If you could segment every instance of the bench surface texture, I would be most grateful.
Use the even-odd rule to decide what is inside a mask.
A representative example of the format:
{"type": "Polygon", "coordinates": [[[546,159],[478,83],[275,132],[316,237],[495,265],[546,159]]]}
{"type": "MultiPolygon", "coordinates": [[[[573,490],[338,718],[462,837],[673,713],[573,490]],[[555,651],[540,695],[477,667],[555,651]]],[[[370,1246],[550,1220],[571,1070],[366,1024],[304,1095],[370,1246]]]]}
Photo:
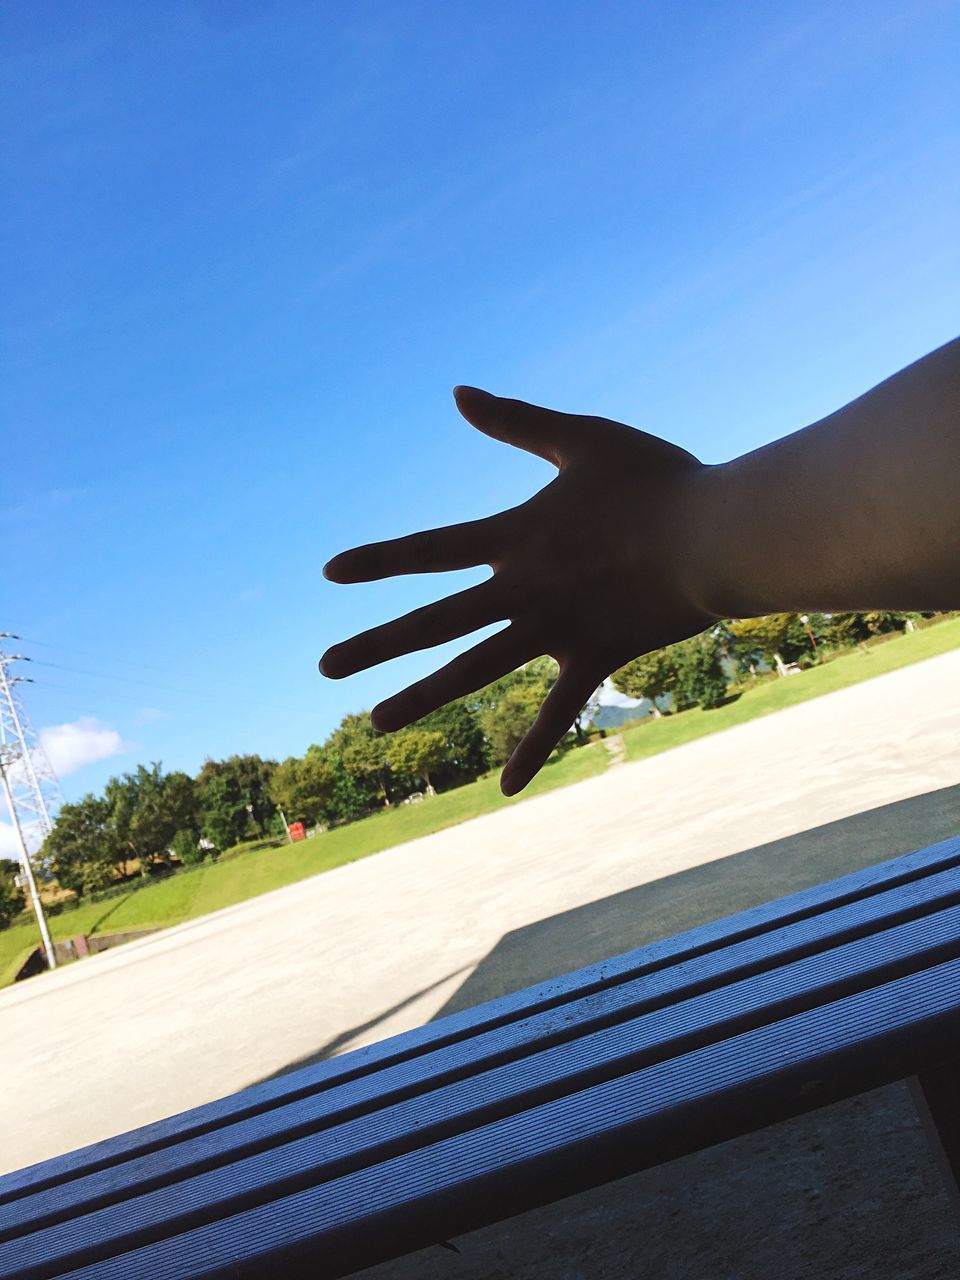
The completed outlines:
{"type": "Polygon", "coordinates": [[[264,1083],[230,1097],[0,1178],[0,1277],[100,1280],[193,1280],[200,1277],[335,1277],[871,1088],[943,1066],[960,1048],[960,839],[955,839],[775,901],[264,1083]]]}

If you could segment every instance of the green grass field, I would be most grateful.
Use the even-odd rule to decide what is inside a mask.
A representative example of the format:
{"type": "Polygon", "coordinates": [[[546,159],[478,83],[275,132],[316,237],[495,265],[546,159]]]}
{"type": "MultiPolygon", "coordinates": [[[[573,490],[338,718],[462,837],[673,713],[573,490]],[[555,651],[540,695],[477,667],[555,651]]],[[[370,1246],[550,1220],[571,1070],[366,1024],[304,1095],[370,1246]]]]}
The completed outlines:
{"type": "MultiPolygon", "coordinates": [[[[413,839],[604,772],[610,758],[603,744],[597,742],[554,758],[520,797],[507,799],[501,795],[496,773],[418,804],[393,808],[299,844],[245,851],[98,902],[92,902],[50,918],[53,936],[61,940],[80,934],[110,933],[178,924],[413,839]]],[[[850,653],[796,676],[762,682],[725,706],[706,712],[697,708],[623,731],[627,760],[638,760],[705,736],[960,647],[960,617],[850,653]]],[[[27,917],[0,934],[0,986],[8,984],[37,941],[33,917],[27,917]]]]}
{"type": "Polygon", "coordinates": [[[697,708],[656,721],[651,719],[623,733],[627,760],[640,760],[709,734],[723,730],[947,652],[960,646],[960,617],[873,644],[864,651],[857,649],[797,675],[762,681],[754,688],[748,688],[734,701],[708,712],[697,708]]]}

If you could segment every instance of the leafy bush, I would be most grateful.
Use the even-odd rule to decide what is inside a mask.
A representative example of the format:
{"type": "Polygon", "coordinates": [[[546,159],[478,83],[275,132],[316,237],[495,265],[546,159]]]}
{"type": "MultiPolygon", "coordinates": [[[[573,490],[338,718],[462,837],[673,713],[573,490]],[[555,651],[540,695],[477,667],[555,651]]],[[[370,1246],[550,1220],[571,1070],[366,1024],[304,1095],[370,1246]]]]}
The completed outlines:
{"type": "Polygon", "coordinates": [[[195,865],[204,860],[209,851],[200,845],[196,832],[188,829],[182,829],[176,832],[171,843],[171,849],[183,866],[195,865]]]}
{"type": "Polygon", "coordinates": [[[19,870],[18,863],[6,860],[0,860],[0,928],[6,928],[22,911],[25,904],[25,897],[17,882],[17,877],[19,870]]]}
{"type": "Polygon", "coordinates": [[[711,709],[721,705],[727,693],[727,682],[721,662],[721,650],[716,636],[712,633],[705,633],[674,646],[677,666],[677,690],[674,695],[679,707],[698,704],[705,709],[711,709]]]}

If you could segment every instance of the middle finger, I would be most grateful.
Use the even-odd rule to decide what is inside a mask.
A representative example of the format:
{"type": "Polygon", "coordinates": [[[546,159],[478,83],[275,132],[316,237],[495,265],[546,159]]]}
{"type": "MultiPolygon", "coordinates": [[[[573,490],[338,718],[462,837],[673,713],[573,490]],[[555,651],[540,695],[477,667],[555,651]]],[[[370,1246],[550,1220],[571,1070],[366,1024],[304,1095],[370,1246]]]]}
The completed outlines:
{"type": "Polygon", "coordinates": [[[397,619],[362,633],[327,650],[320,661],[320,670],[326,676],[339,679],[404,654],[438,645],[505,618],[507,612],[493,578],[478,585],[413,611],[397,619]]]}

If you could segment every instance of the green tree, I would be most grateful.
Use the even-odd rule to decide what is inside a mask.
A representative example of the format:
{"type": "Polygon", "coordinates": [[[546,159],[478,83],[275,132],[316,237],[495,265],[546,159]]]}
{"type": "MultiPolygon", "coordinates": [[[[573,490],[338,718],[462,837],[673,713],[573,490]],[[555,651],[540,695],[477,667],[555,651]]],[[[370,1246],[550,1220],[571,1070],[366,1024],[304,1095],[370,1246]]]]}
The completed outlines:
{"type": "Polygon", "coordinates": [[[885,634],[896,631],[901,631],[905,628],[906,614],[898,612],[882,611],[870,611],[862,614],[865,625],[871,635],[885,634]]]}
{"type": "Polygon", "coordinates": [[[284,813],[288,821],[304,821],[313,823],[330,818],[337,780],[335,766],[319,748],[311,747],[303,758],[290,757],[275,768],[269,782],[270,798],[284,813]]]}
{"type": "Polygon", "coordinates": [[[271,776],[269,787],[270,798],[284,814],[289,822],[304,820],[306,816],[301,810],[301,791],[299,775],[300,758],[289,757],[279,763],[271,776]]]}
{"type": "Polygon", "coordinates": [[[204,860],[208,852],[205,848],[201,847],[197,832],[191,829],[181,829],[175,833],[170,844],[170,850],[182,865],[186,866],[195,865],[204,860]]]}
{"type": "Polygon", "coordinates": [[[443,758],[431,773],[431,777],[438,790],[446,790],[476,778],[485,772],[490,766],[488,747],[477,709],[466,699],[459,699],[433,712],[416,723],[416,728],[441,733],[444,739],[445,749],[443,758]]]}
{"type": "Polygon", "coordinates": [[[20,869],[18,863],[7,859],[0,859],[0,928],[5,928],[23,911],[25,903],[25,897],[17,882],[20,869]]]}
{"type": "Polygon", "coordinates": [[[761,660],[772,668],[776,665],[776,654],[782,656],[788,630],[798,615],[787,613],[779,613],[752,618],[731,620],[727,625],[741,669],[761,660]]]}
{"type": "Polygon", "coordinates": [[[206,760],[196,780],[202,832],[218,849],[223,850],[248,838],[261,837],[268,828],[277,808],[269,796],[269,781],[276,764],[272,761],[264,761],[257,755],[234,756],[222,761],[206,760]]]}
{"type": "Polygon", "coordinates": [[[133,820],[137,804],[137,787],[135,775],[127,774],[109,779],[104,790],[104,801],[107,807],[106,825],[112,834],[114,845],[114,855],[121,875],[129,874],[129,862],[138,858],[139,854],[133,836],[133,820]]]}
{"type": "Polygon", "coordinates": [[[369,713],[365,711],[345,716],[328,741],[331,748],[339,758],[345,770],[360,784],[372,787],[376,796],[388,807],[391,803],[391,773],[387,755],[385,736],[374,729],[371,723],[369,713]]]}
{"type": "Polygon", "coordinates": [[[559,674],[559,666],[552,657],[537,658],[484,687],[468,697],[465,701],[470,708],[483,719],[483,713],[495,709],[507,694],[516,688],[533,688],[539,690],[542,698],[550,691],[559,674]]]}
{"type": "Polygon", "coordinates": [[[333,770],[334,782],[327,818],[331,824],[339,824],[355,820],[367,814],[377,807],[379,800],[375,787],[366,779],[359,778],[348,772],[344,765],[340,754],[328,741],[321,747],[310,748],[321,751],[333,770]]]}
{"type": "Polygon", "coordinates": [[[128,852],[120,845],[111,817],[111,805],[107,799],[88,794],[79,801],[62,805],[58,812],[54,827],[44,843],[43,856],[51,860],[53,873],[62,888],[74,892],[78,897],[107,887],[116,877],[118,865],[128,852]]]}
{"type": "Polygon", "coordinates": [[[831,648],[843,648],[852,647],[862,642],[868,637],[869,633],[861,614],[850,612],[833,614],[829,617],[826,633],[826,641],[831,648]]]}
{"type": "Polygon", "coordinates": [[[727,683],[722,664],[723,652],[718,635],[712,631],[691,638],[672,646],[677,672],[677,685],[674,696],[679,708],[698,704],[706,710],[720,706],[727,695],[727,683]]]}
{"type": "Polygon", "coordinates": [[[850,647],[860,644],[873,636],[894,631],[901,631],[905,628],[907,615],[903,613],[878,611],[859,612],[834,614],[824,620],[824,638],[827,644],[835,648],[850,647]]]}
{"type": "Polygon", "coordinates": [[[410,728],[392,735],[387,747],[387,756],[390,766],[396,773],[413,777],[422,781],[428,796],[436,793],[431,780],[431,774],[445,758],[446,741],[443,735],[437,731],[419,728],[410,728]]]}
{"type": "Polygon", "coordinates": [[[615,688],[629,697],[640,699],[647,699],[651,702],[653,714],[658,718],[661,714],[655,700],[676,692],[678,680],[677,662],[673,647],[666,647],[639,656],[614,673],[611,678],[615,688]]]}
{"type": "Polygon", "coordinates": [[[540,706],[555,682],[559,673],[559,666],[551,657],[541,657],[533,660],[470,695],[465,701],[469,709],[477,716],[487,742],[487,755],[489,764],[501,764],[507,759],[534,721],[540,706]]]}
{"type": "Polygon", "coordinates": [[[130,839],[139,856],[143,873],[153,864],[167,864],[174,838],[178,831],[189,831],[198,834],[199,822],[199,808],[194,781],[183,772],[164,773],[160,764],[154,763],[149,770],[140,765],[135,775],[129,775],[133,784],[135,802],[130,822],[130,839]]]}
{"type": "Polygon", "coordinates": [[[155,762],[148,768],[140,764],[135,771],[110,780],[105,789],[104,797],[110,809],[109,825],[115,836],[117,858],[125,863],[134,858],[139,859],[141,874],[146,875],[152,866],[169,864],[171,847],[175,835],[179,830],[199,831],[199,806],[194,781],[184,772],[164,773],[161,764],[155,762]]]}
{"type": "Polygon", "coordinates": [[[499,765],[507,761],[519,743],[534,723],[544,696],[544,686],[536,683],[519,683],[510,688],[491,706],[482,713],[482,723],[489,745],[490,755],[493,763],[499,765]]]}
{"type": "Polygon", "coordinates": [[[785,661],[808,667],[819,661],[820,651],[826,641],[826,623],[823,615],[815,613],[807,615],[792,614],[784,637],[781,654],[785,661]]]}

